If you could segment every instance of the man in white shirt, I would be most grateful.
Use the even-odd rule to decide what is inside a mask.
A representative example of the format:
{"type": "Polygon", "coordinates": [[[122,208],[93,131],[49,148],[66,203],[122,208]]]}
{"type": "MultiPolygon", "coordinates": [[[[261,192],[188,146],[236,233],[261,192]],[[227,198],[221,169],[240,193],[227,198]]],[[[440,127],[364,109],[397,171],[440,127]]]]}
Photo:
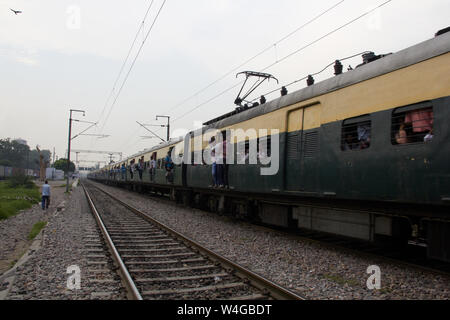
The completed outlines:
{"type": "Polygon", "coordinates": [[[155,178],[157,162],[156,161],[156,157],[157,157],[156,153],[153,153],[151,157],[150,164],[150,181],[154,182],[154,178],[155,178]]]}
{"type": "Polygon", "coordinates": [[[50,184],[49,186],[47,179],[42,187],[42,210],[48,209],[50,202],[50,184]]]}

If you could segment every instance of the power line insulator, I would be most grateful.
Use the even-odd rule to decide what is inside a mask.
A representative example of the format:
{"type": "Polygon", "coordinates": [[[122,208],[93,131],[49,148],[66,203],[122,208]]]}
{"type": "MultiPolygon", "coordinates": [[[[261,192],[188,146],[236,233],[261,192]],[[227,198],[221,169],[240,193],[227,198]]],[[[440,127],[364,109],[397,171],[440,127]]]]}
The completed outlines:
{"type": "Polygon", "coordinates": [[[264,95],[262,95],[260,99],[260,104],[265,104],[266,103],[266,99],[264,95]]]}
{"type": "Polygon", "coordinates": [[[341,62],[338,60],[335,61],[334,70],[335,70],[334,75],[337,75],[342,74],[343,70],[343,66],[341,62]]]}

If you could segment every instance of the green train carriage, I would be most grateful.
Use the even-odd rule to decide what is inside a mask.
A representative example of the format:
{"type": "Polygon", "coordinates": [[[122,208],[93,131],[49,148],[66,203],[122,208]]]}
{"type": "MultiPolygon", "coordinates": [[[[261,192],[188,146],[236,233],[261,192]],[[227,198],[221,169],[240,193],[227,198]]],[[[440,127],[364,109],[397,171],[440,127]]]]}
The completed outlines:
{"type": "MultiPolygon", "coordinates": [[[[236,193],[258,202],[257,209],[249,210],[250,203],[242,210],[255,212],[263,222],[287,227],[292,225],[374,241],[379,235],[404,239],[423,238],[437,250],[431,249],[430,256],[446,260],[450,259],[448,244],[450,240],[450,165],[449,123],[450,115],[450,33],[438,37],[362,66],[356,69],[240,113],[227,115],[208,122],[205,127],[191,134],[191,138],[212,129],[220,130],[277,129],[280,133],[272,138],[280,141],[279,155],[280,161],[278,173],[272,176],[261,176],[260,171],[261,165],[229,165],[228,175],[231,191],[223,191],[229,202],[242,203],[236,193]],[[432,114],[431,128],[434,138],[425,143],[424,136],[416,135],[408,143],[398,144],[395,140],[399,118],[423,110],[432,114]],[[347,133],[355,135],[359,125],[364,125],[370,129],[370,145],[363,149],[345,150],[344,145],[347,133]],[[338,207],[332,210],[301,205],[318,199],[326,200],[327,205],[338,207]],[[378,212],[371,215],[368,210],[378,212]]],[[[187,186],[207,189],[211,183],[211,166],[187,165],[187,186]]],[[[246,141],[234,141],[234,143],[249,143],[247,136],[246,141]]]]}
{"type": "Polygon", "coordinates": [[[350,71],[242,112],[234,112],[207,122],[203,128],[189,134],[184,141],[179,140],[157,146],[144,153],[158,153],[158,181],[151,182],[147,175],[140,181],[121,180],[121,184],[168,193],[200,207],[240,215],[250,215],[265,223],[286,227],[305,228],[372,241],[380,237],[426,242],[429,257],[450,261],[450,165],[449,123],[450,114],[450,33],[446,33],[397,53],[388,55],[350,71]],[[192,152],[201,152],[207,147],[209,135],[199,147],[194,145],[193,137],[212,129],[225,133],[235,130],[264,129],[269,131],[277,130],[278,134],[271,136],[243,137],[234,143],[235,158],[239,157],[237,145],[279,140],[279,166],[276,174],[264,176],[260,174],[262,164],[248,165],[229,164],[228,175],[230,189],[212,189],[211,165],[192,164],[192,152]],[[425,110],[429,115],[427,132],[434,137],[425,141],[426,135],[415,133],[414,123],[405,129],[407,142],[398,143],[399,122],[425,110]],[[175,144],[186,161],[176,166],[173,185],[164,179],[163,158],[175,144]],[[359,128],[364,128],[370,139],[363,147],[348,148],[358,144],[359,128]]]}

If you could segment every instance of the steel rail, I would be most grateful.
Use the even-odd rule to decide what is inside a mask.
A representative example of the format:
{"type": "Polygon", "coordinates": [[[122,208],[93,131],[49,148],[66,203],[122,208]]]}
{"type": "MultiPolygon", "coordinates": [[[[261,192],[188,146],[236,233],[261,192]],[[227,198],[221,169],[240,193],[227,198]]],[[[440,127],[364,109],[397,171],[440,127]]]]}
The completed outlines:
{"type": "MultiPolygon", "coordinates": [[[[254,224],[256,227],[267,231],[280,233],[293,239],[306,241],[326,246],[330,248],[344,250],[349,253],[361,255],[368,258],[384,259],[387,262],[394,263],[419,270],[441,275],[448,276],[450,272],[435,267],[413,262],[401,258],[397,258],[377,253],[368,252],[363,249],[357,249],[344,245],[337,244],[327,241],[320,240],[304,234],[295,234],[265,225],[254,224]]],[[[334,206],[331,204],[316,204],[310,202],[306,203],[298,203],[305,207],[326,209],[343,211],[347,212],[351,212],[355,210],[355,208],[351,208],[339,206],[334,206]]],[[[405,217],[404,215],[398,214],[393,214],[375,209],[360,209],[359,211],[366,213],[386,216],[405,217]]],[[[192,190],[199,191],[197,190],[207,191],[212,194],[225,191],[224,189],[213,190],[197,188],[192,190]]],[[[266,203],[281,204],[291,204],[290,202],[265,200],[266,203]]],[[[429,218],[425,217],[424,220],[434,220],[438,221],[449,222],[450,220],[444,220],[437,218],[429,218]]],[[[167,199],[158,199],[158,201],[163,200],[173,203],[167,199]]],[[[97,183],[105,183],[105,179],[97,183]]],[[[342,237],[341,235],[333,235],[338,237],[342,237]]],[[[166,185],[157,185],[161,187],[166,185]]],[[[328,234],[330,237],[334,234],[328,234]]],[[[181,186],[179,189],[184,190],[181,186]]]]}
{"type": "Polygon", "coordinates": [[[119,265],[119,271],[124,284],[128,292],[128,295],[131,300],[143,300],[143,299],[140,293],[130,275],[111,238],[91,198],[87,190],[83,184],[81,184],[87,198],[93,214],[102,233],[115,262],[119,265]]]}
{"type": "Polygon", "coordinates": [[[279,300],[307,300],[305,298],[292,292],[268,279],[261,276],[218,254],[212,251],[193,240],[185,236],[164,224],[158,221],[141,211],[122,201],[108,192],[95,185],[91,185],[110,197],[139,216],[163,229],[184,242],[189,246],[202,252],[213,260],[218,262],[226,269],[235,270],[235,275],[244,279],[248,279],[250,284],[268,294],[273,298],[279,300]]]}

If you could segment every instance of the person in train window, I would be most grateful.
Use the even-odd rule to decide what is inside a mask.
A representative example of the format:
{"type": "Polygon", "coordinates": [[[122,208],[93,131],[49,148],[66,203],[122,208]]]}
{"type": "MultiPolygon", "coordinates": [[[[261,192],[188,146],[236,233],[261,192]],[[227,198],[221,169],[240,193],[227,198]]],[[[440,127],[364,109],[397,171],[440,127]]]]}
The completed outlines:
{"type": "Polygon", "coordinates": [[[395,137],[397,144],[404,144],[408,143],[408,139],[407,134],[405,128],[405,124],[403,121],[400,125],[399,130],[396,134],[395,137]]]}
{"type": "Polygon", "coordinates": [[[170,150],[167,154],[167,155],[165,158],[165,159],[166,179],[168,183],[173,183],[173,173],[174,165],[170,155],[171,151],[170,150]]]}
{"type": "Polygon", "coordinates": [[[370,138],[371,133],[370,129],[370,125],[364,124],[360,124],[362,125],[358,125],[357,130],[358,135],[358,139],[360,143],[360,149],[365,149],[369,147],[370,146],[370,142],[371,136],[370,138]]]}
{"type": "Polygon", "coordinates": [[[356,149],[358,149],[358,144],[355,144],[354,141],[355,140],[353,136],[352,135],[347,133],[345,136],[343,147],[343,150],[346,151],[350,151],[356,149]]]}
{"type": "Polygon", "coordinates": [[[413,132],[416,133],[428,132],[432,130],[433,120],[433,113],[432,108],[425,108],[427,109],[414,110],[407,113],[405,119],[405,124],[412,124],[413,132]]]}
{"type": "Polygon", "coordinates": [[[434,136],[433,134],[433,130],[431,130],[424,138],[424,142],[430,142],[432,141],[434,136]]]}

